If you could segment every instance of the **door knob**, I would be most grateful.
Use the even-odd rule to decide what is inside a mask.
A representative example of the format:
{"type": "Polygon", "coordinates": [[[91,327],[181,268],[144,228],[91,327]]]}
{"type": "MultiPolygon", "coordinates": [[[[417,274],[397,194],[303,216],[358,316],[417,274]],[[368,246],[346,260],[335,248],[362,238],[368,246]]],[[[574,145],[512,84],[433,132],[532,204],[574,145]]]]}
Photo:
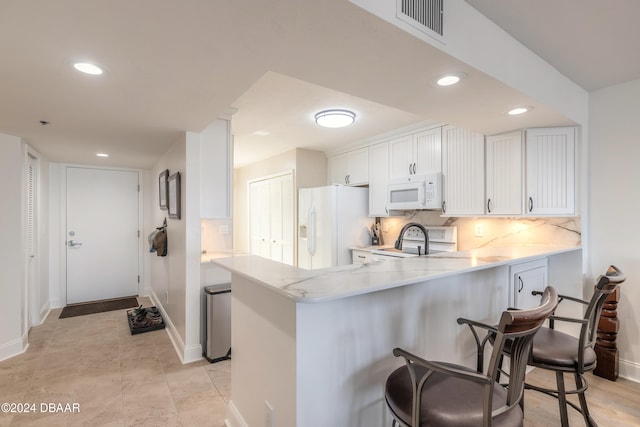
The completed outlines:
{"type": "Polygon", "coordinates": [[[81,246],[82,244],[83,243],[77,242],[76,242],[73,240],[69,240],[67,243],[68,246],[70,247],[81,246]]]}

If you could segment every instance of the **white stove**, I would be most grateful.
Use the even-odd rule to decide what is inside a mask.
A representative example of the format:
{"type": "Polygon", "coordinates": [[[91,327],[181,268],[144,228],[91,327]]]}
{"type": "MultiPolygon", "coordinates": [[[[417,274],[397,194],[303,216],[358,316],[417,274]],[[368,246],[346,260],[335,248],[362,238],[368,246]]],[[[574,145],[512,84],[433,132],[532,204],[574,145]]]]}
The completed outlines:
{"type": "MultiPolygon", "coordinates": [[[[428,255],[445,252],[453,252],[457,251],[457,227],[453,226],[424,226],[427,232],[429,239],[429,251],[428,255]]],[[[389,248],[372,250],[371,254],[383,255],[395,257],[416,257],[424,244],[424,234],[419,227],[408,227],[404,233],[402,241],[402,249],[389,248]]]]}

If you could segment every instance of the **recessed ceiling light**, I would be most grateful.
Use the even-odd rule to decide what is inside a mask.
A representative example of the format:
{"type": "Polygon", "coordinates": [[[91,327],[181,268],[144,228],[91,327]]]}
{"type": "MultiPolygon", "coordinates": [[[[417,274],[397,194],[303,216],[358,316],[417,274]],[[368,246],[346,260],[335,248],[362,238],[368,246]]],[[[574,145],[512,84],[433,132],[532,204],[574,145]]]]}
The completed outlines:
{"type": "Polygon", "coordinates": [[[339,128],[343,127],[348,126],[354,123],[356,116],[354,112],[348,110],[338,109],[332,109],[319,112],[315,115],[315,122],[319,125],[324,127],[335,128],[339,128]]]}
{"type": "Polygon", "coordinates": [[[103,74],[103,70],[99,67],[93,64],[84,62],[78,62],[73,64],[74,68],[79,71],[87,74],[94,75],[99,75],[103,74]]]}
{"type": "Polygon", "coordinates": [[[105,158],[109,157],[109,154],[103,153],[97,153],[96,156],[105,158]]]}
{"type": "Polygon", "coordinates": [[[518,107],[508,111],[509,116],[510,115],[517,115],[524,114],[534,108],[532,107],[518,107]]]}
{"type": "Polygon", "coordinates": [[[458,83],[467,76],[463,73],[452,73],[440,77],[436,82],[438,86],[450,86],[458,83]]]}

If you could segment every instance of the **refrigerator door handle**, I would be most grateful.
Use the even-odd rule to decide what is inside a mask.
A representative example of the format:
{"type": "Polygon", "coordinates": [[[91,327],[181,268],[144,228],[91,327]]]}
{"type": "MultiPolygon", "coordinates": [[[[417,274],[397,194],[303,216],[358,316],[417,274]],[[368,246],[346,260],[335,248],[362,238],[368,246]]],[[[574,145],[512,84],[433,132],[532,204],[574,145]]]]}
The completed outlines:
{"type": "Polygon", "coordinates": [[[316,233],[316,212],[314,207],[311,207],[308,212],[308,227],[307,246],[307,250],[311,256],[315,255],[316,247],[315,237],[316,233]]]}

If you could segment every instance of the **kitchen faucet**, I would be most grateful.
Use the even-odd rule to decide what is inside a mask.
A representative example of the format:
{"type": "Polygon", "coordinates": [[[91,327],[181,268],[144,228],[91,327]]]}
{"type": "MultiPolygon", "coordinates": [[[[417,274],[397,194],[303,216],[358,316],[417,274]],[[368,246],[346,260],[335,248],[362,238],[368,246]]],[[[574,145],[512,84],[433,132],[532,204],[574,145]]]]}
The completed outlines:
{"type": "MultiPolygon", "coordinates": [[[[426,256],[429,252],[429,245],[428,232],[422,224],[418,223],[409,223],[404,226],[400,232],[398,237],[395,243],[394,248],[398,250],[402,250],[403,244],[404,235],[407,230],[412,227],[417,227],[423,232],[425,241],[424,252],[426,256]]],[[[420,246],[418,246],[418,255],[421,255],[420,250],[420,246]]]]}

